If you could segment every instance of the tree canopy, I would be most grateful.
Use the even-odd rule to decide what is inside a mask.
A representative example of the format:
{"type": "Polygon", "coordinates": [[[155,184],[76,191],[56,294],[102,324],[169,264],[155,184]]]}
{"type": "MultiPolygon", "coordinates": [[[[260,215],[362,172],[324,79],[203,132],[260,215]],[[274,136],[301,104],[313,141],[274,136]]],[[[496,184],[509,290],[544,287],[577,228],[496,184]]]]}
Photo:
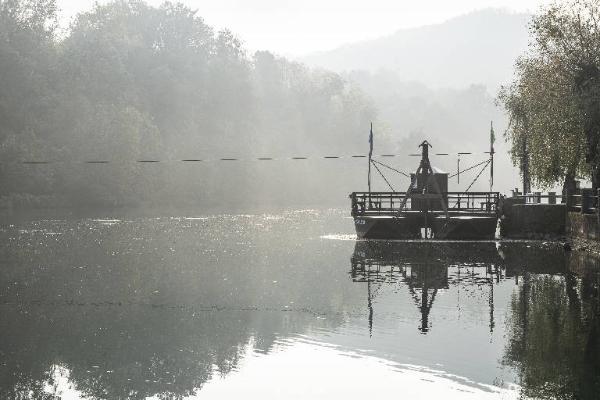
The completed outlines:
{"type": "MultiPolygon", "coordinates": [[[[256,164],[224,172],[210,166],[201,170],[141,167],[134,162],[141,159],[177,160],[191,158],[279,155],[283,152],[353,152],[365,147],[369,124],[375,117],[374,108],[363,93],[339,75],[326,71],[311,69],[267,52],[248,53],[240,39],[227,30],[216,32],[193,10],[181,4],[167,2],[155,8],[140,0],[117,0],[78,15],[65,34],[59,34],[55,0],[0,0],[0,159],[0,203],[17,205],[33,202],[67,205],[137,205],[145,201],[170,204],[175,201],[206,205],[211,198],[244,199],[256,192],[257,178],[265,177],[256,164]],[[45,167],[22,165],[27,160],[62,161],[45,167]],[[111,160],[110,165],[77,167],[85,160],[111,160]]],[[[308,171],[295,172],[278,192],[293,187],[293,182],[308,171]]],[[[309,172],[319,173],[319,166],[309,172]]]]}
{"type": "Polygon", "coordinates": [[[509,113],[510,121],[507,138],[511,144],[514,163],[523,165],[523,159],[527,157],[533,182],[542,187],[551,186],[561,181],[570,181],[576,176],[591,179],[596,188],[600,179],[600,151],[599,147],[600,133],[600,34],[598,23],[600,19],[600,2],[596,0],[569,0],[552,4],[531,20],[531,41],[528,52],[517,61],[513,83],[502,88],[499,99],[509,113]]]}

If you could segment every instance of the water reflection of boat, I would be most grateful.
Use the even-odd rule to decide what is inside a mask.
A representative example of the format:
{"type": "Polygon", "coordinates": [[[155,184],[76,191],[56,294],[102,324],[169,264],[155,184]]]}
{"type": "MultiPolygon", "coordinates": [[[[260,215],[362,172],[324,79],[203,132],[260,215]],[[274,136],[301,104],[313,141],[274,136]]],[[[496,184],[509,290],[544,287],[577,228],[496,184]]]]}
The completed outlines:
{"type": "Polygon", "coordinates": [[[381,285],[401,282],[406,287],[421,315],[419,330],[425,334],[431,329],[430,315],[438,290],[448,289],[452,285],[459,285],[464,282],[487,287],[489,292],[489,322],[490,330],[494,330],[493,284],[505,276],[506,272],[495,242],[462,242],[458,243],[438,242],[380,242],[358,241],[355,246],[355,250],[351,260],[351,276],[354,282],[362,282],[367,284],[367,300],[369,312],[369,328],[372,332],[373,320],[373,298],[381,285]]]}
{"type": "Polygon", "coordinates": [[[474,285],[488,290],[489,322],[490,331],[494,329],[494,284],[504,279],[514,279],[518,285],[523,276],[534,274],[548,274],[562,276],[569,276],[574,268],[582,263],[580,259],[588,260],[586,265],[590,263],[589,258],[567,253],[557,244],[551,243],[517,241],[513,242],[475,241],[470,242],[426,241],[408,241],[404,242],[382,241],[357,241],[351,260],[351,277],[354,282],[362,282],[367,284],[367,300],[369,311],[369,325],[372,330],[373,318],[373,298],[381,285],[400,283],[406,287],[421,315],[419,330],[425,334],[431,329],[430,314],[438,291],[459,285],[474,285]]]}

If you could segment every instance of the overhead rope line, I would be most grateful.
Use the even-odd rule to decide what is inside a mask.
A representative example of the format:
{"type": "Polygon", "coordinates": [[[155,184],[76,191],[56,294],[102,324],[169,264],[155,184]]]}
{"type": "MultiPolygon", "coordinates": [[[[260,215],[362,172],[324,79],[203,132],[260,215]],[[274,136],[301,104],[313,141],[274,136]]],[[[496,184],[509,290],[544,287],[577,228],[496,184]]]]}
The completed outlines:
{"type": "MultiPolygon", "coordinates": [[[[231,157],[213,158],[209,158],[205,159],[201,158],[175,159],[168,160],[150,159],[118,160],[99,159],[83,160],[32,160],[10,161],[0,161],[0,165],[12,165],[16,164],[29,165],[75,164],[95,164],[99,165],[106,164],[117,164],[126,162],[147,164],[162,163],[175,163],[179,162],[186,163],[203,163],[223,161],[224,162],[241,161],[273,161],[296,160],[333,159],[342,159],[367,158],[367,155],[327,155],[325,156],[304,156],[284,157],[280,158],[272,157],[240,158],[231,157]]],[[[409,175],[390,166],[375,160],[371,160],[381,166],[408,177],[409,175]]],[[[395,157],[403,157],[407,155],[395,154],[380,154],[372,157],[390,158],[395,157]]],[[[466,169],[460,173],[470,170],[466,169]]],[[[456,174],[451,176],[453,178],[456,174]]]]}

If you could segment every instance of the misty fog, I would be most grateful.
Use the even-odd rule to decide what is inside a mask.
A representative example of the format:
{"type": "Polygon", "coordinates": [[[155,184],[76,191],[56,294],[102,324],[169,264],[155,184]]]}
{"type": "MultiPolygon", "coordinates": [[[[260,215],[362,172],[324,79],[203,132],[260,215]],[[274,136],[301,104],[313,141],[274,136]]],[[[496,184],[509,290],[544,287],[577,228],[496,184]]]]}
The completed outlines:
{"type": "MultiPolygon", "coordinates": [[[[4,123],[0,126],[1,208],[122,207],[197,207],[226,210],[345,206],[349,192],[366,188],[366,161],[349,156],[367,154],[370,122],[374,124],[375,154],[411,155],[419,142],[427,138],[440,153],[473,152],[478,154],[463,160],[464,166],[479,161],[489,149],[489,124],[493,119],[497,134],[497,162],[506,172],[496,178],[496,189],[505,191],[519,183],[500,140],[507,121],[494,102],[496,87],[486,85],[504,74],[512,59],[496,47],[480,55],[482,39],[474,43],[465,40],[481,27],[492,21],[497,44],[506,32],[504,48],[521,49],[526,30],[514,31],[525,17],[493,10],[475,13],[435,27],[398,33],[365,50],[366,43],[305,59],[311,66],[264,51],[249,54],[241,38],[229,31],[215,31],[192,9],[168,2],[156,8],[141,2],[111,2],[78,15],[66,33],[58,28],[59,13],[51,0],[32,8],[29,2],[4,1],[0,6],[1,70],[0,110],[4,123]],[[441,54],[437,44],[451,29],[461,51],[441,54]],[[455,67],[460,64],[477,73],[466,76],[455,67]],[[334,73],[341,56],[348,68],[334,73]],[[323,156],[341,156],[346,158],[324,160],[323,156]],[[240,161],[223,162],[221,158],[236,158],[240,161]],[[150,159],[161,163],[138,163],[150,159]],[[440,54],[437,59],[423,55],[440,54]]],[[[416,168],[416,161],[408,156],[385,161],[408,172],[416,168]]],[[[456,154],[432,160],[436,165],[452,173],[456,168],[456,154]]],[[[398,175],[390,177],[396,190],[405,190],[408,182],[398,175]]],[[[489,187],[485,178],[479,189],[489,187]]]]}

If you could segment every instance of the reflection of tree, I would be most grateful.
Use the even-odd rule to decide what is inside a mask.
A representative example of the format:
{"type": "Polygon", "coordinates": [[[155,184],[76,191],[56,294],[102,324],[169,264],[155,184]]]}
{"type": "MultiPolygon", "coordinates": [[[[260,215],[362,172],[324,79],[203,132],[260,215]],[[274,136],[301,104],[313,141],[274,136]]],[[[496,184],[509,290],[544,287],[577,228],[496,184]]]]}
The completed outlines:
{"type": "MultiPolygon", "coordinates": [[[[92,398],[144,398],[161,392],[184,396],[191,394],[213,375],[213,368],[224,375],[237,365],[241,352],[256,333],[256,323],[250,313],[237,312],[227,313],[209,311],[196,314],[187,310],[126,305],[118,306],[65,306],[17,308],[7,307],[3,310],[1,332],[3,339],[0,348],[4,358],[1,398],[17,398],[16,394],[27,388],[38,386],[48,378],[53,365],[64,365],[70,372],[70,378],[79,390],[92,398]]],[[[269,328],[277,330],[281,326],[275,325],[269,328]]]]}
{"type": "MultiPolygon", "coordinates": [[[[124,223],[109,228],[90,222],[51,228],[64,232],[59,236],[25,232],[16,240],[9,239],[6,232],[0,232],[0,242],[5,244],[0,251],[0,399],[27,398],[42,398],[43,385],[51,381],[53,368],[60,365],[66,369],[75,388],[93,399],[139,399],[157,395],[167,398],[190,396],[215,374],[226,374],[236,367],[250,344],[255,351],[270,352],[276,341],[317,326],[336,327],[343,319],[343,307],[352,307],[352,298],[338,281],[338,269],[322,267],[313,275],[295,266],[322,261],[317,252],[305,244],[305,254],[317,254],[314,259],[298,260],[281,231],[286,225],[273,223],[268,232],[255,239],[250,226],[254,220],[230,222],[242,233],[230,233],[227,241],[214,233],[217,228],[201,221],[193,228],[182,223],[160,221],[124,223]],[[272,247],[268,254],[273,260],[265,264],[259,240],[267,240],[272,247]],[[321,313],[328,313],[326,320],[314,318],[321,313]],[[240,249],[235,246],[242,240],[249,244],[240,249]]],[[[218,221],[220,227],[231,221],[218,221]]]]}
{"type": "Polygon", "coordinates": [[[525,395],[540,398],[567,398],[588,399],[597,398],[600,388],[600,377],[597,372],[600,365],[600,349],[598,345],[599,324],[598,311],[598,283],[596,275],[585,274],[579,279],[569,272],[563,277],[529,274],[525,273],[518,287],[518,292],[513,296],[510,306],[510,316],[508,322],[509,338],[503,362],[518,369],[525,395]]]}

